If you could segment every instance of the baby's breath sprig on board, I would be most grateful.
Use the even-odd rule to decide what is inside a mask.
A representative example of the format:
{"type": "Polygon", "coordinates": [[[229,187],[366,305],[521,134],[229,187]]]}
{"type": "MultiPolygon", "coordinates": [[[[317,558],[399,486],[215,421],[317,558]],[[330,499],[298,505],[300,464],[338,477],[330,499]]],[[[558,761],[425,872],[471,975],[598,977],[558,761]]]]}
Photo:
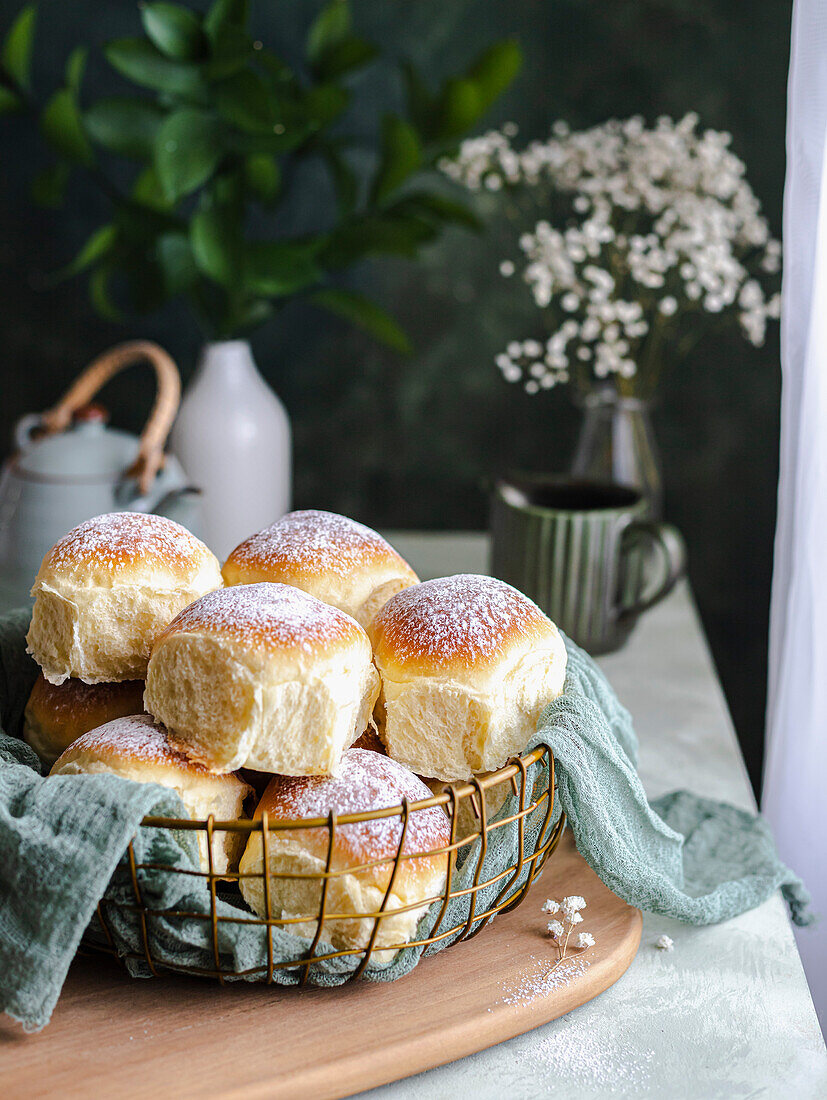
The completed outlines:
{"type": "MultiPolygon", "coordinates": [[[[543,914],[560,915],[547,923],[547,932],[552,941],[556,944],[558,952],[558,963],[563,961],[567,956],[570,937],[575,927],[583,922],[582,910],[586,908],[587,903],[581,895],[571,895],[563,898],[562,902],[547,898],[542,907],[543,914]]],[[[577,948],[582,951],[595,945],[595,940],[591,933],[580,931],[575,942],[577,948]]]]}

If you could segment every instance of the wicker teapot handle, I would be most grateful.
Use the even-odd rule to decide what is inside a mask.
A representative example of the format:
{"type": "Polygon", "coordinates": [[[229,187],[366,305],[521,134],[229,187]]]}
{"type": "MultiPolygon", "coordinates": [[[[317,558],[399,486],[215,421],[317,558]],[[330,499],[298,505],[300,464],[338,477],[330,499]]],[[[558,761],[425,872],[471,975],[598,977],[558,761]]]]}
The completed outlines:
{"type": "Polygon", "coordinates": [[[159,345],[148,341],[132,341],[115,346],[99,356],[87,367],[53,408],[42,414],[40,424],[47,434],[59,432],[68,427],[76,411],[87,404],[109,379],[128,366],[142,360],[149,361],[156,373],[157,383],[156,399],[140,438],[140,446],[137,458],[128,471],[129,475],[136,478],[141,494],[146,494],[164,460],[164,445],[176,415],[180,399],[180,377],[174,361],[159,345]]]}

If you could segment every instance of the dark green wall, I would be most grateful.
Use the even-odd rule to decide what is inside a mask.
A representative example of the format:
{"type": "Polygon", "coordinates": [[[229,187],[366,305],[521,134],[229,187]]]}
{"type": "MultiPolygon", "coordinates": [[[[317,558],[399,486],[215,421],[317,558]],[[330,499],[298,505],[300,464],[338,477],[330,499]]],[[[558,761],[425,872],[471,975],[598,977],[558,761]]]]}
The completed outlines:
{"type": "MultiPolygon", "coordinates": [[[[509,336],[529,333],[531,313],[496,272],[497,245],[456,233],[430,252],[421,267],[393,263],[366,269],[357,280],[398,313],[415,337],[417,353],[405,362],[301,307],[292,307],[254,340],[259,363],[293,415],[296,441],[296,503],[347,511],[380,527],[481,528],[487,519],[483,479],[510,465],[561,469],[567,460],[578,418],[563,391],[532,399],[501,382],[492,358],[509,336]]],[[[555,117],[586,125],[613,115],[699,112],[705,124],[730,130],[775,231],[779,232],[784,164],[784,104],[790,6],[782,0],[508,0],[353,0],[359,28],[395,54],[411,54],[435,76],[462,62],[495,37],[513,33],[521,40],[528,60],[520,81],[492,120],[516,119],[525,138],[542,135],[555,117]]],[[[668,516],[683,529],[690,546],[692,579],[753,776],[758,774],[762,738],[767,614],[774,518],[779,389],[777,334],[758,352],[736,337],[707,343],[670,375],[655,417],[666,471],[668,516]]],[[[38,162],[38,146],[22,124],[4,125],[0,177],[0,291],[3,355],[1,427],[3,441],[16,415],[49,404],[80,366],[102,347],[129,334],[152,336],[170,347],[188,376],[200,341],[188,315],[178,309],[125,328],[100,322],[91,312],[82,283],[48,289],[43,276],[70,256],[98,210],[94,199],[76,189],[64,214],[43,213],[27,204],[24,183],[38,162]]],[[[36,72],[40,84],[51,87],[70,47],[83,37],[95,41],[136,30],[136,5],[126,0],[44,0],[36,72]]],[[[295,50],[316,1],[258,2],[257,31],[272,44],[295,50]]],[[[119,422],[137,428],[147,405],[140,379],[115,382],[108,400],[119,422]]],[[[399,91],[382,72],[373,72],[357,90],[365,126],[399,91]]],[[[0,23],[7,24],[18,4],[0,0],[0,23]]],[[[325,200],[310,180],[306,205],[325,200]]]]}

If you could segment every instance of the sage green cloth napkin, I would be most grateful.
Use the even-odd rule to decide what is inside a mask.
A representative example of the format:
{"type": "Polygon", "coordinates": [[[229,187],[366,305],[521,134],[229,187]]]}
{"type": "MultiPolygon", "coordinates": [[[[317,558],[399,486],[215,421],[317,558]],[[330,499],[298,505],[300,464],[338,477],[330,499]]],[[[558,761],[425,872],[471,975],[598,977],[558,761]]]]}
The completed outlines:
{"type": "MultiPolygon", "coordinates": [[[[103,936],[95,914],[99,901],[116,946],[134,976],[148,976],[141,926],[134,912],[134,884],[123,854],[132,836],[137,863],[160,864],[170,871],[138,870],[138,884],[146,907],[156,912],[179,908],[192,916],[151,915],[147,920],[148,941],[155,963],[212,968],[215,964],[209,892],[202,880],[181,872],[199,867],[193,834],[138,827],[145,814],[185,816],[178,796],[159,786],[137,784],[108,775],[41,778],[34,754],[18,738],[23,707],[36,674],[23,642],[29,614],[18,612],[0,622],[0,1007],[33,1030],[47,1024],[84,931],[93,939],[103,936]]],[[[569,642],[569,668],[564,694],[544,711],[534,743],[547,743],[555,754],[559,812],[565,810],[582,854],[611,888],[632,904],[698,924],[722,920],[757,905],[780,886],[798,923],[806,923],[806,894],[799,880],[778,859],[768,828],[753,815],[681,791],[648,805],[635,769],[637,747],[631,721],[593,661],[569,642]]],[[[222,968],[254,981],[267,964],[266,930],[258,926],[218,921],[216,943],[222,968]]],[[[484,852],[479,842],[469,847],[454,872],[454,888],[471,887],[479,870],[482,882],[515,863],[518,845],[517,829],[511,824],[494,830],[484,852]]],[[[506,883],[511,893],[522,884],[508,879],[452,900],[443,914],[437,902],[419,923],[418,938],[440,935],[469,920],[495,900],[506,883]]],[[[443,949],[462,933],[456,930],[428,947],[406,948],[387,966],[369,965],[363,976],[369,980],[391,981],[410,971],[423,955],[443,949]]],[[[314,964],[308,977],[316,985],[337,985],[348,979],[359,959],[341,958],[314,964]]],[[[295,959],[308,943],[281,928],[270,931],[274,963],[295,959]]],[[[220,917],[250,916],[234,891],[219,894],[217,909],[220,917]]],[[[539,810],[526,821],[526,845],[530,851],[544,826],[544,814],[539,810]]],[[[291,985],[300,979],[296,970],[275,970],[276,982],[291,985]]],[[[529,788],[548,782],[542,764],[529,772],[529,788]]],[[[518,808],[512,795],[492,821],[505,819],[518,808]]]]}

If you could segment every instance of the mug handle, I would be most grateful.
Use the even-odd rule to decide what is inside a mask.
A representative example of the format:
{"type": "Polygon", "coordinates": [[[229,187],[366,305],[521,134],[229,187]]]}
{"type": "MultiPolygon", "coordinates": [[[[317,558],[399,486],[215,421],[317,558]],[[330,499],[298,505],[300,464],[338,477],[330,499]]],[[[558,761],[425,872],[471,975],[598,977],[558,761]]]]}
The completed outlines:
{"type": "Polygon", "coordinates": [[[619,620],[637,618],[640,614],[654,606],[669,594],[686,569],[686,549],[684,541],[678,530],[670,524],[651,520],[634,520],[626,528],[623,534],[624,543],[632,534],[638,534],[644,537],[660,555],[663,566],[663,577],[649,592],[645,592],[633,603],[622,606],[619,611],[619,620]]]}

